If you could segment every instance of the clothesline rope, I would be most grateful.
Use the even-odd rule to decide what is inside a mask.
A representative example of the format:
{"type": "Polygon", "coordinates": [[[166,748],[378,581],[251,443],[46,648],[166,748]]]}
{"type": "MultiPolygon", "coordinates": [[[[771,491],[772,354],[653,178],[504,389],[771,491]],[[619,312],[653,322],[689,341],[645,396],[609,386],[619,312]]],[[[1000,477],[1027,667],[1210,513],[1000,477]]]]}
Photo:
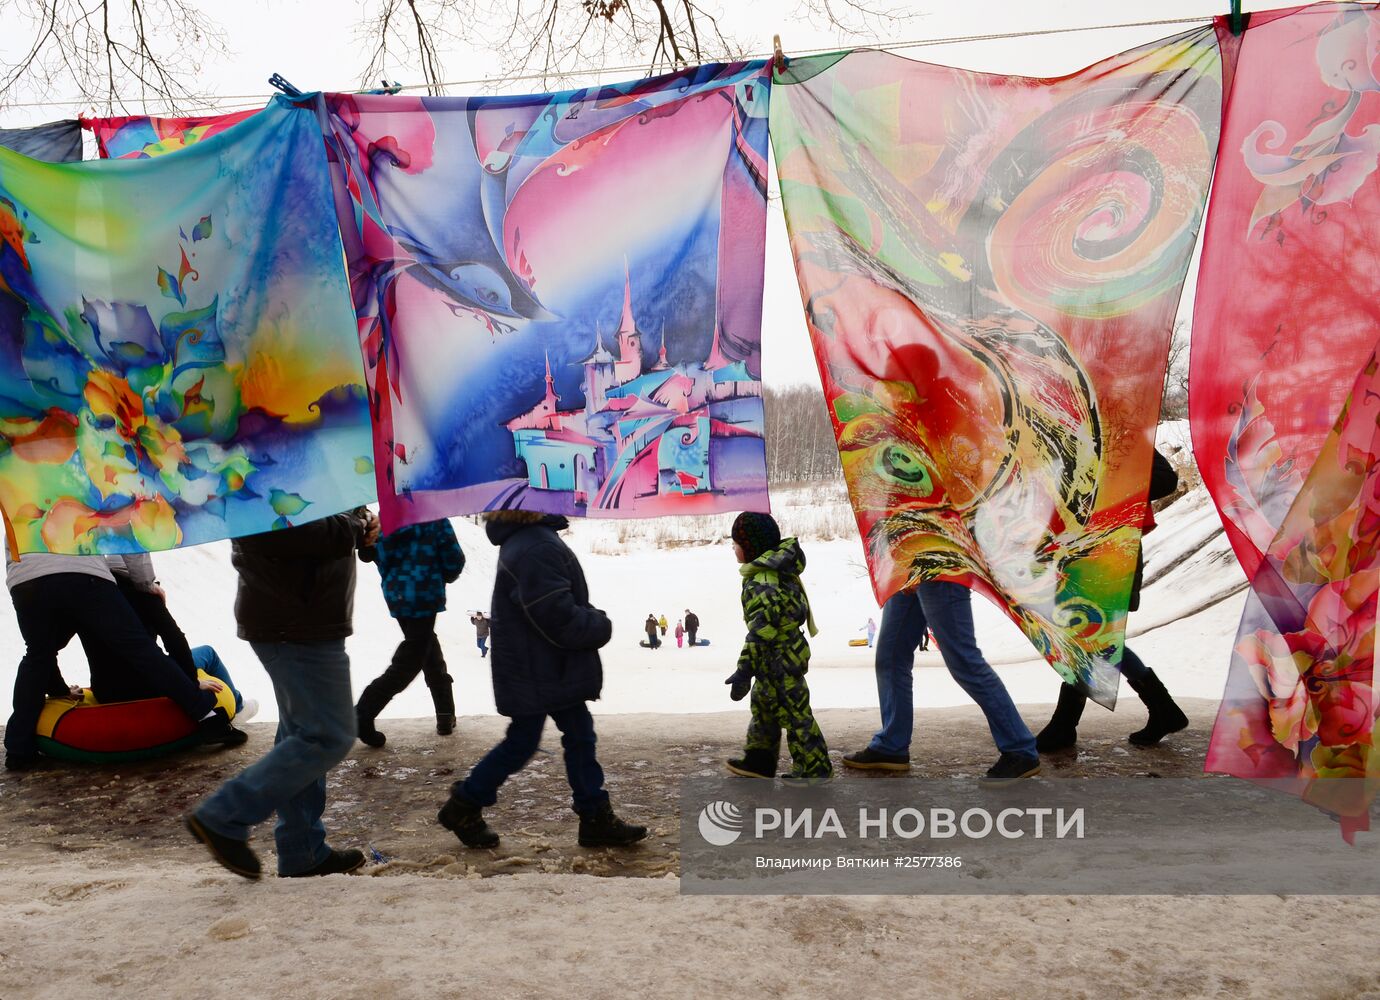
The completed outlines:
{"type": "MultiPolygon", "coordinates": [[[[942,45],[1036,37],[1092,31],[1209,23],[1215,15],[1196,16],[1117,23],[933,38],[881,44],[861,44],[852,48],[889,51],[942,45]]],[[[545,79],[553,76],[582,77],[647,70],[647,62],[627,65],[581,68],[557,74],[543,72],[442,82],[435,87],[467,87],[545,79]]],[[[257,107],[272,97],[272,93],[231,95],[192,95],[185,98],[188,103],[208,106],[207,110],[229,112],[257,107]],[[234,101],[253,101],[248,104],[225,104],[234,101]]],[[[77,107],[92,104],[92,98],[13,103],[2,106],[8,108],[77,107]]],[[[790,50],[786,56],[805,56],[845,50],[849,47],[830,46],[817,48],[790,50]]],[[[424,90],[433,85],[423,83],[400,86],[399,91],[424,90]]],[[[774,52],[746,54],[743,59],[770,59],[774,52]]],[[[342,88],[341,92],[360,92],[354,88],[342,88]]]]}

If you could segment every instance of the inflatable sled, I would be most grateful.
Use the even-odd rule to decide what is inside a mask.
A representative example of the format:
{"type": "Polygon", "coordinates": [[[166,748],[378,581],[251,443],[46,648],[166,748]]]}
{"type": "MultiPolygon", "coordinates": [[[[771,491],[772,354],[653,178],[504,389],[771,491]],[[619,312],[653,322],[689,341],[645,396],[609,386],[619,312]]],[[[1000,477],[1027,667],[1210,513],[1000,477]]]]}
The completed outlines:
{"type": "MultiPolygon", "coordinates": [[[[85,688],[83,701],[76,702],[69,698],[48,698],[36,727],[38,750],[49,756],[70,761],[96,763],[118,763],[143,760],[174,752],[194,744],[197,726],[167,697],[103,704],[96,702],[90,690],[85,688]]],[[[233,719],[235,712],[234,692],[226,685],[216,696],[216,704],[233,719]]],[[[198,671],[199,680],[215,679],[203,671],[198,671]]]]}
{"type": "Polygon", "coordinates": [[[868,641],[865,639],[850,639],[847,644],[851,647],[864,647],[868,646],[868,641]]]}

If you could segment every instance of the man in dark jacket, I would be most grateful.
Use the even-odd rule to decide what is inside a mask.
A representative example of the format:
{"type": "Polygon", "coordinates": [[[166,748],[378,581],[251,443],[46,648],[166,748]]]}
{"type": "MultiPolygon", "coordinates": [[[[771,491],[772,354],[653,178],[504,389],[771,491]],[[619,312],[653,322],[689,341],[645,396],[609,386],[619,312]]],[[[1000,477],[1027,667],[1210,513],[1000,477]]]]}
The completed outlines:
{"type": "Polygon", "coordinates": [[[538,748],[547,716],[562,732],[565,766],[579,823],[580,846],[626,846],[646,837],[646,827],[625,824],[612,811],[595,751],[596,735],[586,702],[600,697],[603,670],[597,650],[609,642],[613,628],[606,614],[590,604],[587,585],[577,558],[556,533],[569,526],[566,518],[521,511],[501,511],[488,514],[487,535],[499,550],[490,621],[494,641],[491,667],[497,712],[511,718],[505,737],[452,790],[437,819],[468,847],[494,847],[500,839],[483,820],[482,808],[496,804],[498,788],[529,761],[538,748]]]}
{"type": "Polygon", "coordinates": [[[684,625],[687,635],[688,644],[689,648],[695,648],[697,641],[697,635],[700,623],[697,615],[688,609],[685,610],[684,625]]]}
{"type": "Polygon", "coordinates": [[[378,520],[365,508],[295,527],[234,540],[231,559],[240,577],[235,607],[239,637],[248,641],[273,681],[281,719],[274,747],[260,760],[223,785],[186,818],[188,828],[224,867],[247,878],[260,878],[261,863],[248,844],[251,828],[276,811],[279,818],[275,831],[278,875],[290,877],[343,873],[359,869],[365,859],[360,851],[331,849],[321,820],[326,804],[326,774],[348,754],[355,737],[355,716],[345,639],[352,631],[356,549],[378,542],[378,520]]]}

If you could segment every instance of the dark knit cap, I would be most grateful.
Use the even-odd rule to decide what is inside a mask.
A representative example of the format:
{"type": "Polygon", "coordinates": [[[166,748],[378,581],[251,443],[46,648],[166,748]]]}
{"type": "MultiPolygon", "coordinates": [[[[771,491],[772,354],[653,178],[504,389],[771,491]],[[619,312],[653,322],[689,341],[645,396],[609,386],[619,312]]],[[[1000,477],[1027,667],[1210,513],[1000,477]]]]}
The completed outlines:
{"type": "Polygon", "coordinates": [[[776,547],[781,541],[780,530],[772,515],[756,512],[743,512],[736,519],[731,530],[731,538],[740,545],[749,563],[766,552],[776,547]]]}

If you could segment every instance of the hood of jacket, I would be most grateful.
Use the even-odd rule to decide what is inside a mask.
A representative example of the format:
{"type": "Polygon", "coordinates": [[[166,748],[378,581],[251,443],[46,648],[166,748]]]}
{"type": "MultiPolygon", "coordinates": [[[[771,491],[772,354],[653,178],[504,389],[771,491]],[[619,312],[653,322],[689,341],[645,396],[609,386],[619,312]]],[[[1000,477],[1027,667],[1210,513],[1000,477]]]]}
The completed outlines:
{"type": "Polygon", "coordinates": [[[797,538],[789,537],[782,540],[780,544],[765,552],[756,559],[739,567],[743,576],[749,576],[763,570],[770,570],[799,577],[806,565],[806,559],[797,538]]]}
{"type": "Polygon", "coordinates": [[[564,515],[544,515],[541,520],[533,522],[522,522],[490,521],[486,523],[486,534],[492,544],[499,546],[519,532],[534,527],[545,527],[555,531],[560,531],[569,527],[569,520],[564,515]]]}

